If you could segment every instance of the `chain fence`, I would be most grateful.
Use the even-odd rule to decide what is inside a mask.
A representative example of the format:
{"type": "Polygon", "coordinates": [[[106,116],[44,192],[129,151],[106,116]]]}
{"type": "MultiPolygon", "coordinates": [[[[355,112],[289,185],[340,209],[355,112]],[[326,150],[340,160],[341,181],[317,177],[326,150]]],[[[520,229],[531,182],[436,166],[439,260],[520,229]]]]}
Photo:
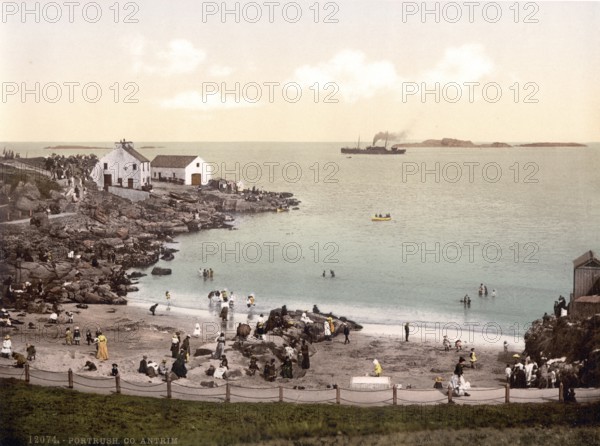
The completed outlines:
{"type": "MultiPolygon", "coordinates": [[[[36,385],[73,389],[83,392],[102,394],[117,394],[161,398],[170,398],[193,401],[216,402],[282,402],[307,404],[335,404],[359,406],[432,405],[451,403],[470,405],[484,405],[514,403],[529,403],[562,402],[562,388],[539,389],[535,388],[523,389],[512,389],[506,386],[495,388],[471,388],[468,396],[455,397],[450,389],[403,389],[392,385],[389,389],[361,390],[340,387],[321,389],[308,389],[282,386],[260,387],[241,386],[234,383],[224,381],[223,385],[211,387],[202,387],[187,385],[187,381],[181,380],[144,383],[127,381],[119,376],[111,377],[96,377],[77,374],[70,369],[66,372],[59,372],[36,369],[27,364],[22,368],[0,365],[0,378],[12,378],[36,385]]],[[[576,388],[576,402],[585,403],[600,401],[600,388],[576,388]]]]}

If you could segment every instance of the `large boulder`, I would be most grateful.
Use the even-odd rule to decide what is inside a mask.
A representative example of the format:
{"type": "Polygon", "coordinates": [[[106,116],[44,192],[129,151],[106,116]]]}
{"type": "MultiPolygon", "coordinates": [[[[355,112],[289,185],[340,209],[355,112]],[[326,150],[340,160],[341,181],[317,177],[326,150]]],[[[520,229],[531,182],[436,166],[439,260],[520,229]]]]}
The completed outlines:
{"type": "Polygon", "coordinates": [[[172,274],[172,270],[169,268],[154,267],[151,272],[152,275],[168,275],[172,274]]]}

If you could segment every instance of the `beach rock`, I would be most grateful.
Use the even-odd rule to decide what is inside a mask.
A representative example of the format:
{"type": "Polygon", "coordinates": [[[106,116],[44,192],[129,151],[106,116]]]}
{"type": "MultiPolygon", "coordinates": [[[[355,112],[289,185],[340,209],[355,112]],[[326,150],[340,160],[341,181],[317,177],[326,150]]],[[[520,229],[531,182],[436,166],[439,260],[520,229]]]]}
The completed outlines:
{"type": "Polygon", "coordinates": [[[197,348],[193,356],[195,357],[202,356],[212,355],[213,351],[209,349],[203,348],[197,348]]]}
{"type": "Polygon", "coordinates": [[[154,267],[151,272],[152,275],[168,275],[172,274],[172,270],[168,268],[156,267],[154,267]]]}

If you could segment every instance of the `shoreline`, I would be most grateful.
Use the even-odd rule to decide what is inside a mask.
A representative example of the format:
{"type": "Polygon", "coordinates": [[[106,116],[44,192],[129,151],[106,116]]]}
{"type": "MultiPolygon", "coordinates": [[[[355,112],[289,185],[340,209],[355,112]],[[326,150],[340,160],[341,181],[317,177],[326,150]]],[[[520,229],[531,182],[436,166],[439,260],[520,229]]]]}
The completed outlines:
{"type": "MultiPolygon", "coordinates": [[[[442,345],[443,335],[447,335],[452,342],[457,339],[461,339],[464,345],[471,345],[477,347],[485,347],[499,352],[503,350],[503,342],[507,341],[511,349],[523,351],[525,346],[522,333],[517,340],[514,335],[500,334],[492,324],[486,324],[475,327],[473,322],[460,325],[452,322],[447,323],[424,321],[410,321],[412,326],[409,339],[415,339],[421,343],[433,345],[442,345]]],[[[402,324],[366,323],[356,320],[363,328],[360,333],[375,337],[379,336],[393,338],[404,338],[404,330],[402,324]]],[[[172,305],[171,313],[183,315],[187,314],[200,319],[216,319],[218,314],[209,307],[199,308],[178,307],[172,305]]],[[[247,312],[243,304],[242,312],[233,312],[234,320],[229,322],[232,326],[238,323],[255,323],[259,315],[260,311],[247,312]]],[[[151,303],[129,297],[127,305],[143,309],[148,308],[151,303]]],[[[159,302],[159,309],[164,309],[165,305],[159,302]]],[[[345,314],[337,314],[337,316],[348,316],[345,314]]]]}

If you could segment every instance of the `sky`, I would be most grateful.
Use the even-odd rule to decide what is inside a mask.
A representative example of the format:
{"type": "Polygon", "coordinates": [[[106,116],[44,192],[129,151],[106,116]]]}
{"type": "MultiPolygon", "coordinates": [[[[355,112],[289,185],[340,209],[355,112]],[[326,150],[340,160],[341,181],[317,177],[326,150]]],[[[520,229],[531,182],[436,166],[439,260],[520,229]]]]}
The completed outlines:
{"type": "Polygon", "coordinates": [[[0,79],[3,87],[0,108],[0,141],[114,141],[123,135],[135,141],[357,141],[381,131],[394,132],[409,140],[450,137],[480,142],[553,141],[600,142],[600,27],[600,2],[406,2],[382,0],[217,2],[147,0],[134,2],[26,2],[3,2],[0,28],[0,79]]]}

